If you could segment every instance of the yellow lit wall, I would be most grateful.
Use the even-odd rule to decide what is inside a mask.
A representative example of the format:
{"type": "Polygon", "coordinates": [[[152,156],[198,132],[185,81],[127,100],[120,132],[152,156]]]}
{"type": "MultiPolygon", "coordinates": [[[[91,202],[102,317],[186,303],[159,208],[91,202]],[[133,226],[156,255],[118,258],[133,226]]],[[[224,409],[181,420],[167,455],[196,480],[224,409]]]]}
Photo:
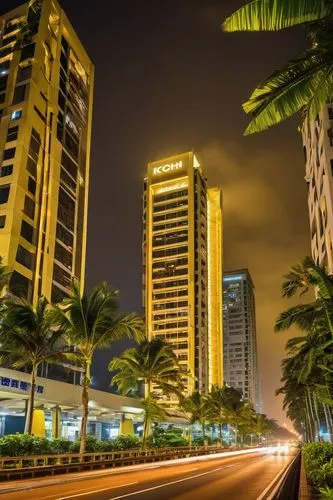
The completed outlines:
{"type": "MultiPolygon", "coordinates": [[[[221,302],[222,264],[222,215],[220,190],[207,191],[206,180],[201,167],[193,151],[149,163],[144,191],[143,292],[148,338],[157,337],[171,343],[181,363],[190,373],[187,384],[187,394],[197,389],[204,392],[208,391],[212,383],[222,384],[222,306],[221,302]]],[[[166,397],[162,402],[169,406],[173,401],[166,397]]]]}
{"type": "Polygon", "coordinates": [[[8,202],[0,204],[0,217],[5,216],[5,223],[0,229],[0,252],[9,268],[27,284],[27,298],[35,303],[39,295],[45,295],[48,299],[57,300],[68,293],[71,279],[78,278],[83,288],[85,269],[92,109],[94,78],[94,67],[57,0],[42,0],[40,20],[36,34],[27,45],[19,47],[15,45],[20,36],[19,23],[24,26],[31,3],[23,5],[0,18],[4,35],[0,47],[0,89],[1,85],[1,69],[9,72],[3,100],[0,90],[0,108],[2,112],[0,126],[0,169],[12,165],[12,174],[0,177],[0,191],[2,186],[10,186],[8,202]],[[60,215],[58,202],[60,190],[73,206],[73,218],[62,206],[60,215]],[[5,150],[16,149],[13,158],[5,159],[5,150]],[[8,137],[8,132],[18,126],[17,136],[8,137]],[[22,221],[28,229],[28,240],[22,233],[22,221]],[[68,165],[64,165],[63,150],[70,158],[68,165]],[[5,56],[1,57],[1,47],[6,47],[5,56]],[[64,96],[60,96],[60,86],[64,89],[64,96]],[[66,69],[61,70],[61,60],[66,69]],[[34,51],[29,51],[34,43],[34,51]]]}

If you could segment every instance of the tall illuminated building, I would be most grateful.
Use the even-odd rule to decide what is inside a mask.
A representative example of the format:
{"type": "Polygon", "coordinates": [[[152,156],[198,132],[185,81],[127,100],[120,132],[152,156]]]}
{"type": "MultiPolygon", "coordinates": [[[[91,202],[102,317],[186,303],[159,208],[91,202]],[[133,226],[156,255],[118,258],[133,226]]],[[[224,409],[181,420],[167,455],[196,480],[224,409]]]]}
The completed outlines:
{"type": "Polygon", "coordinates": [[[318,114],[316,120],[306,123],[302,134],[306,165],[306,172],[305,179],[308,185],[308,204],[310,223],[311,245],[311,251],[313,259],[319,264],[325,266],[329,274],[333,274],[333,104],[326,104],[318,114]]]}
{"type": "Polygon", "coordinates": [[[10,289],[35,303],[39,296],[43,295],[54,302],[67,295],[73,278],[77,278],[83,287],[85,268],[92,108],[94,68],[84,48],[62,9],[56,0],[37,0],[25,4],[1,16],[0,23],[0,254],[12,272],[10,289]]]}
{"type": "Polygon", "coordinates": [[[223,280],[223,320],[224,342],[224,381],[241,392],[245,400],[251,402],[254,408],[258,411],[260,410],[258,373],[255,307],[254,286],[251,276],[247,268],[224,273],[223,280]]]}
{"type": "MultiPolygon", "coordinates": [[[[206,392],[212,384],[221,385],[223,380],[222,335],[222,296],[220,284],[222,277],[222,207],[221,192],[219,188],[209,188],[201,166],[193,152],[189,152],[149,163],[144,188],[143,222],[144,226],[143,241],[143,296],[148,336],[162,339],[172,344],[182,366],[192,374],[187,380],[187,394],[197,389],[206,392]]],[[[171,403],[166,397],[166,404],[171,403]]]]}

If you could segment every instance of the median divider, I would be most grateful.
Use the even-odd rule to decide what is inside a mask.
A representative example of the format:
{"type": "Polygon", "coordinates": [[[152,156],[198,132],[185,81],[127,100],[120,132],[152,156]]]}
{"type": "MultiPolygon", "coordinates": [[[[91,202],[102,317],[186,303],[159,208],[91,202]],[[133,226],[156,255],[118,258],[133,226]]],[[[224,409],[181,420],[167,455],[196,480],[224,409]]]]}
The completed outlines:
{"type": "MultiPolygon", "coordinates": [[[[72,472],[78,472],[86,470],[93,470],[156,462],[166,461],[174,459],[183,459],[208,455],[227,455],[242,453],[246,450],[232,451],[232,448],[224,448],[213,446],[145,449],[92,453],[85,453],[83,456],[79,454],[46,455],[18,457],[6,457],[0,458],[0,481],[39,477],[72,472]]],[[[259,449],[249,448],[249,452],[257,451],[259,449]]]]}

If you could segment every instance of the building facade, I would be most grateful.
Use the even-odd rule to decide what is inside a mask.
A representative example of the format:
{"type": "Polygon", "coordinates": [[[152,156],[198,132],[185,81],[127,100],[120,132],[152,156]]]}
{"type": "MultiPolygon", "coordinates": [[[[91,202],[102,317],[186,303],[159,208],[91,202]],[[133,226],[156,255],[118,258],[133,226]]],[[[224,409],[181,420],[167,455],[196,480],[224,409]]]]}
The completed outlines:
{"type": "Polygon", "coordinates": [[[78,279],[83,287],[85,268],[90,146],[94,76],[94,68],[77,35],[56,0],[33,0],[0,17],[0,253],[11,272],[10,288],[34,303],[42,294],[55,303],[67,295],[73,278],[78,279]]]}
{"type": "Polygon", "coordinates": [[[312,256],[316,263],[324,266],[330,274],[333,274],[333,104],[329,104],[320,111],[315,120],[305,125],[303,132],[303,144],[306,166],[306,172],[305,179],[308,185],[308,205],[310,222],[311,240],[311,250],[312,256]]]}
{"type": "MultiPolygon", "coordinates": [[[[206,392],[212,384],[221,385],[223,377],[222,338],[222,297],[220,284],[222,275],[222,207],[221,190],[217,188],[209,188],[201,167],[193,151],[147,164],[148,170],[144,185],[143,214],[143,296],[148,336],[159,338],[172,344],[181,364],[191,374],[187,379],[187,394],[197,389],[206,392]]],[[[169,404],[170,400],[165,397],[165,403],[169,404]]]]}
{"type": "Polygon", "coordinates": [[[256,330],[255,307],[254,287],[252,279],[247,269],[243,269],[224,273],[223,279],[223,321],[224,343],[224,381],[241,392],[245,400],[251,402],[254,408],[258,411],[260,403],[259,398],[256,330]]]}

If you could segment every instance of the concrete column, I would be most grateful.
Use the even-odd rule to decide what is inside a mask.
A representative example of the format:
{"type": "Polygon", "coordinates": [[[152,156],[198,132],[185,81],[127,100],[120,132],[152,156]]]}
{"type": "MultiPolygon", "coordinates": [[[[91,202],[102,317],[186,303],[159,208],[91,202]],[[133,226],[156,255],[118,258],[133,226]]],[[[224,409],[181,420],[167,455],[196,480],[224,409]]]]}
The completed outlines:
{"type": "Polygon", "coordinates": [[[52,416],[52,438],[59,438],[61,435],[61,410],[59,406],[54,407],[56,408],[52,408],[51,414],[52,416]]]}
{"type": "Polygon", "coordinates": [[[126,415],[127,414],[122,414],[120,424],[120,429],[119,434],[122,435],[134,435],[134,427],[133,420],[126,415]]]}
{"type": "Polygon", "coordinates": [[[32,428],[32,434],[35,436],[40,437],[44,437],[46,436],[45,427],[45,416],[44,409],[42,408],[36,409],[36,407],[33,411],[32,428]]]}

